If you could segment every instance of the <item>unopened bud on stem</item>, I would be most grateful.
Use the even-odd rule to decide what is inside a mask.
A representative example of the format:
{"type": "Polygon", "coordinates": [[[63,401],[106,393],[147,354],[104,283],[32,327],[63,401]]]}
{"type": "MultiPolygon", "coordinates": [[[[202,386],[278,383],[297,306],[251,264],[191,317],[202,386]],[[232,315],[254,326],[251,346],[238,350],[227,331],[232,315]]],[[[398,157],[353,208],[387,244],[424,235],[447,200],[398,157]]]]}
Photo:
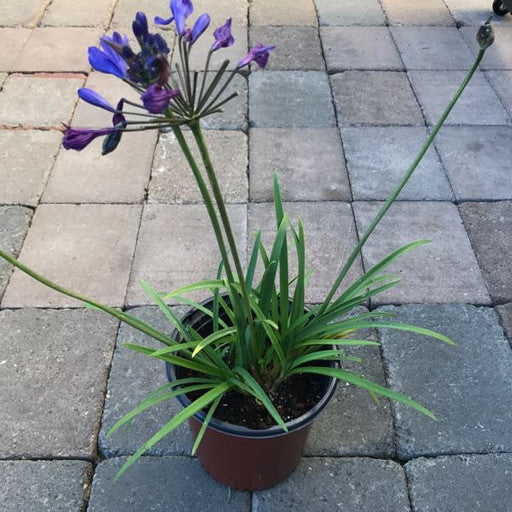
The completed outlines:
{"type": "Polygon", "coordinates": [[[476,38],[480,46],[480,50],[485,50],[493,44],[495,38],[494,34],[494,30],[491,24],[491,18],[489,18],[484,24],[480,26],[479,30],[478,30],[476,38]]]}

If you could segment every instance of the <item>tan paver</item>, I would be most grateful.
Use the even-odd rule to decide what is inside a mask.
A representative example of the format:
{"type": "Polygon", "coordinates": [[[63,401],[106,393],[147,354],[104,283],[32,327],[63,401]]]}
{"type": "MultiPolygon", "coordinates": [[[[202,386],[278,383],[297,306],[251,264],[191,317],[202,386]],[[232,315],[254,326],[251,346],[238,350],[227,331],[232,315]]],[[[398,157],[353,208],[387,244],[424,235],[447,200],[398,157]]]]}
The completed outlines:
{"type": "MultiPolygon", "coordinates": [[[[64,286],[104,303],[120,307],[124,301],[140,217],[140,205],[52,205],[48,204],[39,206],[34,217],[19,259],[45,276],[64,286]]],[[[52,290],[16,270],[11,278],[2,302],[2,307],[57,307],[78,306],[82,303],[52,290]]]]}
{"type": "Polygon", "coordinates": [[[320,25],[349,26],[364,26],[385,25],[386,19],[379,0],[314,0],[315,5],[319,16],[320,25]]]}
{"type": "Polygon", "coordinates": [[[110,29],[120,31],[123,33],[132,34],[132,23],[138,11],[142,11],[146,14],[150,27],[150,31],[154,32],[158,30],[153,22],[155,16],[159,16],[163,18],[167,18],[171,16],[168,2],[160,0],[119,0],[116,4],[113,17],[110,25],[110,29]]]}
{"type": "Polygon", "coordinates": [[[330,76],[332,90],[340,124],[347,125],[369,124],[374,125],[423,125],[424,121],[422,114],[405,73],[392,71],[348,71],[330,76]]]}
{"type": "Polygon", "coordinates": [[[12,74],[8,77],[3,86],[0,98],[0,125],[19,126],[23,125],[36,127],[47,126],[56,126],[69,122],[74,107],[77,101],[76,91],[83,85],[85,77],[79,74],[65,76],[12,74]]]}
{"type": "Polygon", "coordinates": [[[103,313],[81,309],[69,310],[46,310],[27,308],[29,309],[0,311],[0,348],[4,362],[0,379],[3,405],[0,420],[0,454],[1,458],[27,456],[32,457],[94,457],[97,451],[96,437],[100,424],[104,393],[117,330],[118,322],[103,313]]]}
{"type": "Polygon", "coordinates": [[[88,72],[90,69],[87,53],[87,48],[98,44],[102,31],[96,28],[66,27],[45,27],[34,29],[26,44],[15,63],[14,71],[88,72]]]}
{"type": "Polygon", "coordinates": [[[0,203],[7,204],[19,204],[36,206],[42,193],[50,171],[60,147],[61,133],[56,131],[20,130],[1,130],[0,135],[0,203]]]}
{"type": "Polygon", "coordinates": [[[0,41],[2,42],[0,45],[0,71],[10,71],[16,68],[17,64],[17,60],[24,46],[28,40],[32,32],[30,29],[22,28],[0,28],[0,41]]]}
{"type": "Polygon", "coordinates": [[[17,26],[26,25],[33,21],[42,10],[47,0],[2,0],[0,3],[0,24],[3,26],[17,26]]]}
{"type": "Polygon", "coordinates": [[[138,133],[126,133],[115,151],[103,157],[101,153],[103,138],[97,139],[89,146],[80,152],[62,149],[58,157],[42,199],[46,203],[140,203],[144,198],[149,177],[157,135],[155,130],[138,133]]]}
{"type": "Polygon", "coordinates": [[[53,0],[46,11],[42,21],[43,26],[102,26],[109,22],[112,8],[115,3],[113,0],[71,0],[53,0]]]}
{"type": "MultiPolygon", "coordinates": [[[[403,201],[396,203],[375,231],[363,249],[365,268],[370,268],[393,251],[404,245],[420,239],[429,239],[431,243],[417,248],[392,264],[388,273],[402,277],[402,282],[374,298],[375,304],[434,303],[462,303],[489,304],[490,300],[483,278],[457,209],[451,202],[409,202],[403,201]]],[[[374,202],[363,203],[355,202],[354,211],[359,233],[363,232],[374,218],[382,204],[374,202]]]]}
{"type": "MultiPolygon", "coordinates": [[[[200,14],[207,13],[210,15],[211,19],[210,31],[225,23],[228,18],[232,18],[232,22],[233,26],[247,26],[248,18],[248,12],[249,4],[248,0],[214,0],[194,0],[194,12],[187,21],[191,26],[200,14]]],[[[207,37],[212,37],[208,35],[207,37]]]]}
{"type": "Polygon", "coordinates": [[[312,0],[281,0],[277,2],[274,0],[253,0],[250,6],[250,19],[251,25],[273,25],[277,26],[286,25],[317,25],[317,18],[315,8],[312,0]]]}
{"type": "MultiPolygon", "coordinates": [[[[140,286],[141,279],[149,282],[156,290],[164,292],[204,279],[214,278],[217,273],[220,257],[208,216],[203,205],[165,205],[152,204],[145,206],[137,245],[127,300],[129,305],[152,304],[152,300],[140,286]]],[[[240,255],[246,252],[246,205],[228,205],[228,210],[240,255]]]]}
{"type": "MultiPolygon", "coordinates": [[[[149,191],[149,201],[159,203],[177,203],[202,202],[201,194],[186,160],[173,134],[161,134],[155,155],[149,191]]],[[[235,131],[221,131],[209,130],[204,133],[213,164],[217,172],[221,188],[226,202],[242,203],[248,201],[248,180],[247,176],[248,156],[247,137],[243,132],[235,131]]],[[[193,138],[189,132],[185,134],[197,162],[201,162],[200,155],[193,138]]]]}
{"type": "Polygon", "coordinates": [[[279,176],[281,194],[284,201],[308,201],[351,200],[351,192],[340,138],[336,128],[257,128],[250,131],[250,184],[251,200],[258,202],[273,202],[273,173],[277,172],[279,176]]]}
{"type": "Polygon", "coordinates": [[[454,20],[447,8],[443,0],[423,0],[419,1],[403,0],[381,0],[382,5],[386,13],[390,25],[420,25],[424,26],[435,25],[445,25],[449,26],[454,25],[454,20]]]}
{"type": "Polygon", "coordinates": [[[250,29],[250,45],[251,47],[259,43],[276,45],[276,50],[271,55],[266,67],[267,70],[325,70],[325,63],[322,54],[322,50],[319,36],[317,28],[304,26],[294,27],[257,26],[250,29]]]}

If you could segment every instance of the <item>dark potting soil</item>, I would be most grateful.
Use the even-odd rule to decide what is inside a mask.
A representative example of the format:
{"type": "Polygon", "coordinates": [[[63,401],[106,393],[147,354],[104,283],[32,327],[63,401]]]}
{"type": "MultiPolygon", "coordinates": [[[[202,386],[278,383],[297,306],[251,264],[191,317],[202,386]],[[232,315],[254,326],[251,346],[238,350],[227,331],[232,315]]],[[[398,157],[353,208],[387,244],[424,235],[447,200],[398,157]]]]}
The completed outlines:
{"type": "MultiPolygon", "coordinates": [[[[325,389],[326,378],[322,376],[302,374],[292,376],[282,383],[272,398],[272,402],[285,422],[297,418],[315,406],[320,400],[325,389]]],[[[225,393],[214,414],[214,418],[235,425],[257,430],[269,428],[277,424],[264,406],[254,398],[235,391],[225,393]]],[[[194,400],[201,396],[201,392],[195,392],[187,395],[190,400],[194,400]]],[[[179,377],[192,376],[194,372],[187,372],[180,368],[179,377]]]]}

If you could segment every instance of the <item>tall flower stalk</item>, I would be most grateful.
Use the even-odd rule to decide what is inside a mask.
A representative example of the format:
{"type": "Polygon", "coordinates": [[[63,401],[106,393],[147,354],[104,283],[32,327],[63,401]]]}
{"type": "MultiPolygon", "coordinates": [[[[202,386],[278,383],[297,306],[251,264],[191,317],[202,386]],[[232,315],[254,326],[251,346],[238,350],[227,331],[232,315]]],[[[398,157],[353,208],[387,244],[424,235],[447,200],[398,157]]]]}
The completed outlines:
{"type": "Polygon", "coordinates": [[[98,93],[86,88],[79,89],[79,95],[85,102],[112,113],[112,126],[99,129],[67,128],[62,142],[66,149],[82,150],[98,137],[104,137],[103,155],[116,150],[124,132],[171,129],[189,165],[202,197],[219,247],[221,262],[216,278],[190,284],[170,293],[158,293],[145,281],[141,285],[176,329],[177,337],[172,337],[123,311],[102,304],[52,282],[0,250],[0,257],[43,284],[88,306],[106,312],[165,345],[159,350],[131,344],[125,346],[188,372],[186,376],[159,388],[112,427],[109,436],[148,408],[178,395],[199,392],[200,396],[163,426],[131,456],[119,472],[118,477],[145,452],[194,414],[204,423],[192,448],[195,452],[217,408],[229,391],[256,400],[272,421],[286,431],[286,420],[273,404],[281,385],[295,375],[334,378],[402,403],[434,419],[434,414],[421,404],[398,392],[367,380],[359,374],[343,369],[344,362],[361,362],[358,358],[344,353],[349,347],[378,345],[376,341],[352,338],[357,332],[370,328],[398,329],[420,334],[451,344],[452,340],[434,331],[389,320],[390,314],[378,311],[354,315],[353,310],[378,294],[399,283],[401,279],[383,272],[399,257],[429,241],[420,240],[396,249],[340,293],[340,286],[364,245],[411,177],[476,70],[494,35],[488,21],[476,35],[481,49],[473,65],[410,167],[384,204],[343,265],[323,303],[308,310],[305,303],[307,281],[305,235],[301,219],[293,227],[283,206],[277,175],[274,175],[274,199],[277,231],[269,252],[262,243],[262,232],[256,233],[248,264],[244,271],[225,203],[200,124],[202,118],[219,112],[237,93],[226,95],[226,90],[236,75],[253,62],[263,69],[274,46],[258,44],[229,72],[229,61],[225,60],[217,71],[208,71],[212,55],[233,44],[230,19],[215,30],[202,77],[190,68],[190,55],[198,38],[204,36],[210,24],[210,17],[203,13],[190,29],[186,23],[193,10],[192,0],[170,0],[171,18],[155,18],[157,24],[175,23],[178,36],[176,63],[168,62],[169,48],[161,35],[150,33],[146,16],[138,12],[133,23],[133,31],[140,48],[137,53],[130,47],[127,37],[117,33],[101,38],[100,48],[89,48],[89,61],[95,70],[114,75],[129,84],[140,96],[140,103],[121,97],[115,107],[98,93]],[[211,331],[201,334],[185,324],[167,304],[171,299],[194,307],[211,319],[211,331]],[[190,291],[208,290],[213,296],[210,308],[184,297],[190,291]],[[199,165],[181,127],[188,126],[201,158],[199,165]],[[297,275],[289,276],[289,251],[295,249],[298,265],[297,275]],[[263,269],[261,279],[255,278],[258,265],[263,269]]]}

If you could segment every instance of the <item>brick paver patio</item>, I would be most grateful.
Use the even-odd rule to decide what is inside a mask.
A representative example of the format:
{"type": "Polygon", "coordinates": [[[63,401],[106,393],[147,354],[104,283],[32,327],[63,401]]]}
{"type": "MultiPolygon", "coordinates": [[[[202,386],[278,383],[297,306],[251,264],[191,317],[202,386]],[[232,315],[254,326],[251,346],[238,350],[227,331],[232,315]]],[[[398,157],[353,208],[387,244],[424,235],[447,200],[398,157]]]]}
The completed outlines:
{"type": "MultiPolygon", "coordinates": [[[[364,375],[419,399],[438,415],[438,423],[384,399],[379,407],[367,393],[343,385],[314,427],[301,464],[292,478],[277,487],[253,494],[232,492],[209,478],[190,455],[191,443],[185,426],[168,436],[114,484],[111,478],[129,454],[179,408],[178,402],[160,405],[109,439],[105,435],[115,420],[166,379],[161,363],[121,347],[123,342],[153,343],[133,330],[50,291],[0,262],[0,512],[53,512],[236,511],[273,512],[506,512],[512,510],[512,120],[512,16],[495,19],[496,42],[410,184],[364,251],[350,278],[398,245],[427,236],[433,242],[402,259],[393,268],[405,281],[368,305],[397,313],[401,320],[439,330],[459,342],[455,348],[394,331],[366,333],[381,342],[382,350],[362,349],[364,375]]],[[[320,301],[339,266],[421,144],[474,58],[476,27],[490,15],[492,0],[195,0],[196,13],[209,12],[216,27],[231,15],[237,44],[222,55],[235,59],[258,41],[278,45],[266,71],[235,79],[230,89],[242,92],[224,113],[205,122],[214,160],[223,164],[221,179],[241,251],[246,249],[256,228],[271,232],[271,172],[280,170],[287,209],[305,220],[312,274],[309,301],[320,301]]],[[[79,155],[60,148],[60,124],[101,126],[101,113],[77,100],[76,89],[85,84],[113,101],[132,92],[121,82],[91,70],[85,50],[109,29],[128,31],[136,10],[167,17],[168,0],[1,0],[0,11],[0,246],[55,280],[167,328],[167,322],[139,288],[141,278],[162,290],[214,275],[219,259],[200,198],[172,134],[128,134],[114,154],[101,158],[98,140],[79,155]]],[[[207,50],[210,32],[197,44],[197,66],[207,50]]]]}

